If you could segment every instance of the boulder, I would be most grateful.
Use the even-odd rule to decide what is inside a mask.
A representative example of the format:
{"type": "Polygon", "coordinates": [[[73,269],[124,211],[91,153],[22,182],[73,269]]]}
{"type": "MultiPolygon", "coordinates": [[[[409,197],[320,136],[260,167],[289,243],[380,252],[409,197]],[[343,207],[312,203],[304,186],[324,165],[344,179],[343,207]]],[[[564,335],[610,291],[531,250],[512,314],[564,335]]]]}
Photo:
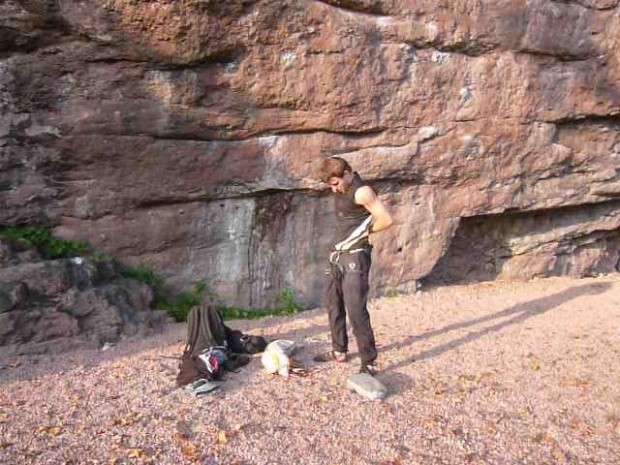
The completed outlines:
{"type": "Polygon", "coordinates": [[[382,400],[386,398],[388,394],[388,390],[377,378],[365,373],[357,373],[349,376],[346,381],[346,386],[351,390],[370,400],[382,400]]]}
{"type": "Polygon", "coordinates": [[[95,261],[80,257],[56,260],[42,260],[38,254],[32,254],[41,261],[20,263],[16,262],[0,270],[0,344],[2,354],[55,353],[82,347],[101,347],[127,337],[143,336],[162,329],[171,319],[164,311],[152,309],[153,292],[146,284],[120,276],[113,263],[108,261],[95,261]]]}

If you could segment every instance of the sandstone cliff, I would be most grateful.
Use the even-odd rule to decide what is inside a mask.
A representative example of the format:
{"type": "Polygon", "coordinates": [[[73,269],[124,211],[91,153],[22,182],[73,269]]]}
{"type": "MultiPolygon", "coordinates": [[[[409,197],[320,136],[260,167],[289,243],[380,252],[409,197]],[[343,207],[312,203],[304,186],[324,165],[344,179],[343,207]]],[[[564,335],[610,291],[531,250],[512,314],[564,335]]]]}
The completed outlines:
{"type": "Polygon", "coordinates": [[[87,240],[94,248],[114,253],[126,261],[152,266],[178,287],[203,279],[229,304],[256,307],[270,305],[284,284],[290,284],[298,298],[309,304],[320,303],[325,253],[333,223],[328,195],[311,178],[313,164],[323,156],[340,153],[377,187],[398,221],[375,245],[374,293],[410,289],[422,278],[431,283],[494,279],[520,279],[563,274],[582,276],[619,270],[620,251],[620,0],[415,0],[176,0],[21,0],[0,3],[0,224],[50,224],[60,236],[87,240]]]}

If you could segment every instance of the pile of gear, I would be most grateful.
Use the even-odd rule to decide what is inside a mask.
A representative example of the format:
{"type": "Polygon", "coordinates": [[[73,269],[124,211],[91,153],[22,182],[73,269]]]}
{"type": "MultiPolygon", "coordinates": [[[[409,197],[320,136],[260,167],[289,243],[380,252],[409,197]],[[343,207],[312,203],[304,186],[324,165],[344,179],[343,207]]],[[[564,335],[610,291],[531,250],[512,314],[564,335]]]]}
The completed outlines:
{"type": "MultiPolygon", "coordinates": [[[[233,330],[224,324],[222,317],[216,309],[207,304],[192,308],[188,316],[188,328],[187,341],[182,355],[176,382],[179,387],[183,386],[196,397],[214,393],[223,385],[222,379],[225,372],[233,372],[250,362],[251,355],[261,353],[261,362],[267,373],[286,377],[293,376],[308,376],[310,371],[296,362],[294,356],[300,347],[295,341],[279,339],[268,343],[263,337],[245,334],[237,330],[233,330]]],[[[387,390],[381,382],[366,373],[359,373],[348,377],[346,385],[351,390],[371,400],[383,400],[387,395],[387,390]]]]}
{"type": "Polygon", "coordinates": [[[226,371],[234,371],[250,362],[250,355],[263,352],[267,346],[267,342],[263,337],[244,334],[240,331],[232,329],[225,325],[221,316],[215,308],[208,304],[204,304],[190,309],[187,320],[188,326],[187,341],[182,355],[176,382],[178,387],[185,386],[197,396],[210,393],[220,388],[223,375],[226,371]]]}

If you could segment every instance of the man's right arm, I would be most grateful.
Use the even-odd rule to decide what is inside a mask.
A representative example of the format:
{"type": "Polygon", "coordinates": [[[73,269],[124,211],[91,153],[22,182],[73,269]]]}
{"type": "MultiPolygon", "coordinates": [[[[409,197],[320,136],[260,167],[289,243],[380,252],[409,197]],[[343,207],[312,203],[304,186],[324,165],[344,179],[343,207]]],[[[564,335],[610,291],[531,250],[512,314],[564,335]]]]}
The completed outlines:
{"type": "Polygon", "coordinates": [[[375,233],[389,228],[394,223],[390,213],[371,187],[367,186],[362,186],[355,193],[355,202],[363,206],[372,216],[372,222],[369,228],[369,234],[375,233]]]}

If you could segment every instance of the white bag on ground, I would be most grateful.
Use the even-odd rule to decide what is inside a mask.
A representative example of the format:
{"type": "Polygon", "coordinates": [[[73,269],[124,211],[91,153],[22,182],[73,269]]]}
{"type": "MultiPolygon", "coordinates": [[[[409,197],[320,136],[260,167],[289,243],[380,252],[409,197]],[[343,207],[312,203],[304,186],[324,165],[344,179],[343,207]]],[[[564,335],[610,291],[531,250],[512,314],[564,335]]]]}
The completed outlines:
{"type": "Polygon", "coordinates": [[[268,373],[272,374],[277,373],[280,375],[287,377],[289,374],[289,370],[291,363],[290,358],[297,348],[297,344],[293,341],[289,340],[275,340],[268,344],[261,357],[261,362],[268,373]]]}

